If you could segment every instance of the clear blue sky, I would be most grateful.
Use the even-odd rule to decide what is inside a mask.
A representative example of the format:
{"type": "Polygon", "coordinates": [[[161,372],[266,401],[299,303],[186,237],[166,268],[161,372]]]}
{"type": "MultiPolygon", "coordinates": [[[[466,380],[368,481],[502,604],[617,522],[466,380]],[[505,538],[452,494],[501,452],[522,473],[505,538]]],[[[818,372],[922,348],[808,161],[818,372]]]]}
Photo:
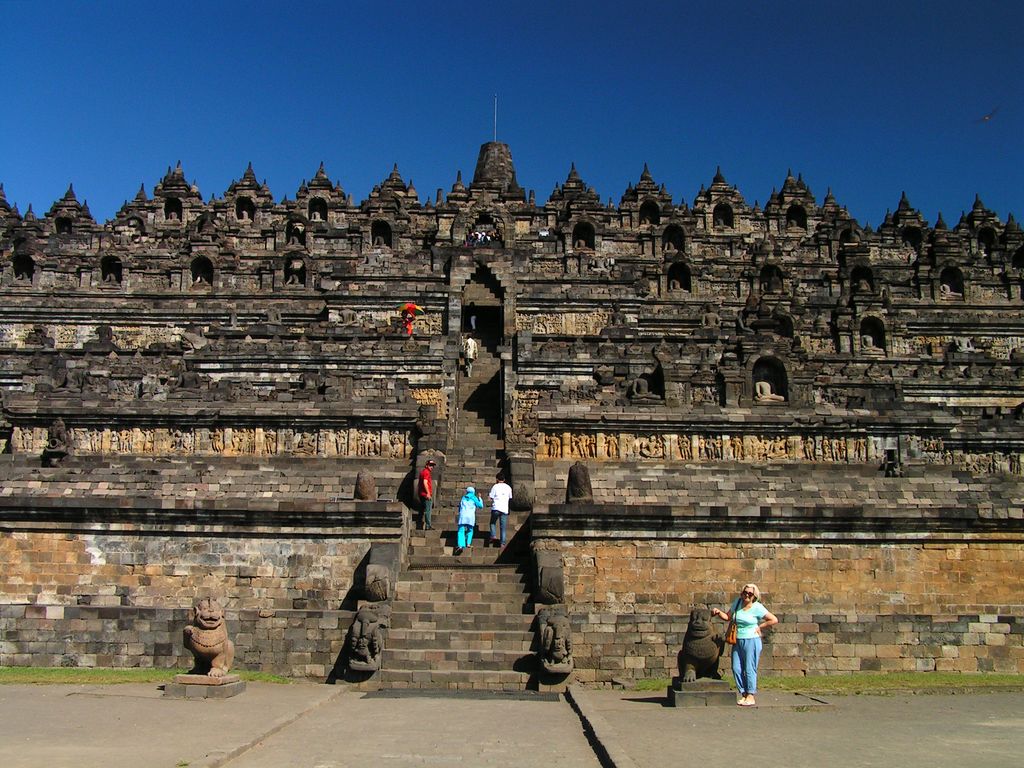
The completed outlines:
{"type": "Polygon", "coordinates": [[[180,160],[205,197],[222,194],[250,161],[278,199],[292,195],[323,159],[330,177],[359,200],[397,164],[423,198],[450,187],[459,168],[470,179],[479,145],[492,137],[492,94],[499,93],[498,139],[511,144],[520,182],[544,201],[574,161],[585,181],[616,202],[647,161],[656,180],[689,204],[719,165],[750,202],[763,201],[791,168],[802,173],[820,202],[828,186],[861,222],[876,225],[904,190],[930,221],[940,209],[952,224],[978,193],[1003,219],[1009,211],[1024,220],[1024,2],[785,2],[547,2],[168,3],[128,2],[82,3],[0,2],[4,105],[0,126],[0,178],[9,201],[43,214],[72,181],[99,221],[107,218],[144,183],[149,194],[168,166],[180,160]],[[990,122],[977,121],[998,107],[990,122]]]}

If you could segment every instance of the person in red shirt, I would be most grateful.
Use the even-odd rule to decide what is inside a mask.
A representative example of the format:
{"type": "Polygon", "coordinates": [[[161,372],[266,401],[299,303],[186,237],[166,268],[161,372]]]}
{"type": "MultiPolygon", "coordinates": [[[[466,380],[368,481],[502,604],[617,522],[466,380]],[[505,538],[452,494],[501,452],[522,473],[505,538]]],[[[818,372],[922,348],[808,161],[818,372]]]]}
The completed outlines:
{"type": "Polygon", "coordinates": [[[432,509],[434,494],[434,484],[432,474],[433,469],[436,465],[435,460],[428,460],[419,475],[419,495],[423,508],[422,522],[421,526],[423,530],[432,530],[432,509]]]}

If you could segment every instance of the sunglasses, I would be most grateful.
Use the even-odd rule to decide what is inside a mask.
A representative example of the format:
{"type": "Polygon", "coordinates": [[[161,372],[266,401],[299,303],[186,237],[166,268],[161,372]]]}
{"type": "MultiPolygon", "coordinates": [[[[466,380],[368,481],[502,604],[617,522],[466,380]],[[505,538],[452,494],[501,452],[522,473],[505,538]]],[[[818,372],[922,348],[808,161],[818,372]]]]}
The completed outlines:
{"type": "Polygon", "coordinates": [[[753,597],[754,593],[750,591],[744,591],[740,594],[743,596],[753,597]]]}

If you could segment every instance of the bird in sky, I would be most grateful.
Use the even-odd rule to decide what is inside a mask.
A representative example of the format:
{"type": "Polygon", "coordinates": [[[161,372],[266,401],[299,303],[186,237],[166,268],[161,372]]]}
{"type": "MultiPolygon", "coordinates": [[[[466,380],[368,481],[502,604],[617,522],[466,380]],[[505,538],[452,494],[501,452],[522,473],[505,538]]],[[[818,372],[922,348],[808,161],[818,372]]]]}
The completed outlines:
{"type": "Polygon", "coordinates": [[[999,107],[997,106],[987,114],[974,122],[981,123],[985,123],[990,122],[999,110],[999,107]]]}

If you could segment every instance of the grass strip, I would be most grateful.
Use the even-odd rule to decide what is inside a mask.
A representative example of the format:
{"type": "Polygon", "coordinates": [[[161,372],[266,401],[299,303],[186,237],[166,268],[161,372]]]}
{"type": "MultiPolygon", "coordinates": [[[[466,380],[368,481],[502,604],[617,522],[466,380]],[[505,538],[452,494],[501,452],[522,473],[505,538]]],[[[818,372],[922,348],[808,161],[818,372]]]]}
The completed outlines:
{"type": "MultiPolygon", "coordinates": [[[[889,693],[943,691],[1024,690],[1024,675],[1016,674],[982,673],[907,672],[903,673],[853,673],[842,675],[776,676],[758,676],[758,687],[764,690],[777,690],[797,693],[818,694],[881,695],[889,693]]],[[[641,691],[665,690],[672,682],[667,678],[648,678],[637,681],[635,689],[641,691]]],[[[732,688],[733,682],[728,676],[724,677],[732,688]]]]}
{"type": "MultiPolygon", "coordinates": [[[[184,669],[128,668],[0,667],[0,684],[91,684],[164,683],[171,682],[174,676],[189,671],[184,669]]],[[[256,671],[240,670],[231,670],[231,674],[238,674],[244,681],[286,684],[294,681],[286,677],[256,671]]]]}

